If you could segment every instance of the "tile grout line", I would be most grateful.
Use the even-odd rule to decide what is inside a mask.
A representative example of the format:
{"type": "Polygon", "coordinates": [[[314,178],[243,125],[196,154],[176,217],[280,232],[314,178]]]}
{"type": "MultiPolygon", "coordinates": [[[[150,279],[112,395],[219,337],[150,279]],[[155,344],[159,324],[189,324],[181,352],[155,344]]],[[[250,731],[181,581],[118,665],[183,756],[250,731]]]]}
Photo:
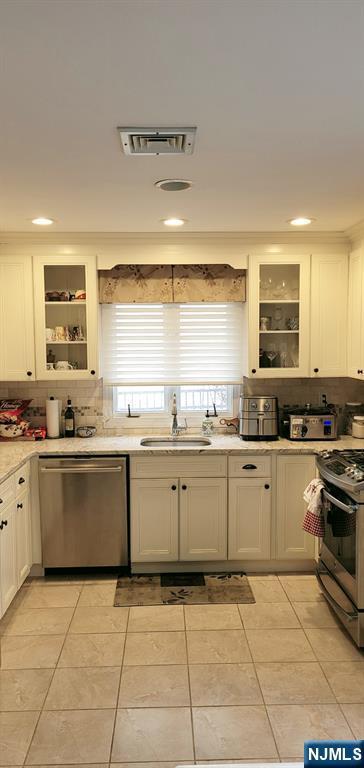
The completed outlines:
{"type": "Polygon", "coordinates": [[[353,730],[346,716],[341,704],[339,702],[338,705],[343,717],[348,726],[349,730],[353,737],[354,740],[356,738],[353,730]]]}
{"type": "Polygon", "coordinates": [[[191,730],[193,753],[193,760],[196,765],[196,749],[194,728],[193,715],[192,696],[190,675],[189,662],[188,648],[187,639],[186,618],[185,611],[185,605],[182,606],[183,610],[184,634],[185,641],[186,659],[187,670],[188,682],[189,693],[190,705],[190,712],[191,730]]]}
{"type": "Polygon", "coordinates": [[[44,706],[52,683],[57,669],[57,665],[65,643],[78,603],[82,590],[82,586],[73,609],[72,615],[68,624],[61,647],[49,684],[38,718],[30,740],[29,745],[24,758],[22,766],[25,766],[31,749],[41,716],[45,710],[44,711],[44,706]]]}
{"type": "Polygon", "coordinates": [[[111,739],[110,743],[109,758],[108,762],[111,762],[114,743],[116,723],[118,712],[118,707],[120,692],[122,676],[123,672],[124,662],[126,647],[128,628],[130,616],[130,606],[128,609],[126,625],[125,629],[123,650],[121,660],[120,672],[118,689],[117,694],[115,711],[114,720],[111,739]]]}
{"type": "Polygon", "coordinates": [[[243,617],[240,613],[239,607],[238,608],[242,623],[245,633],[246,640],[253,664],[253,668],[262,699],[263,704],[272,737],[275,747],[277,755],[281,762],[281,757],[270,718],[269,715],[263,692],[257,671],[256,667],[256,663],[253,656],[246,630],[244,622],[243,617]]]}

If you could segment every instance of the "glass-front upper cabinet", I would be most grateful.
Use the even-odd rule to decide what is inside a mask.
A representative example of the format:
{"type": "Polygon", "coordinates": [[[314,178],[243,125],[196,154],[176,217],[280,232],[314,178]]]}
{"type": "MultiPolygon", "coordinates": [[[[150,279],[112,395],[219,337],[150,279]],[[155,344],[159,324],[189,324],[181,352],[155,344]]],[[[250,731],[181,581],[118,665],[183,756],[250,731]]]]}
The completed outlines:
{"type": "Polygon", "coordinates": [[[47,258],[39,257],[34,260],[34,275],[36,359],[37,379],[73,379],[98,378],[97,333],[98,306],[97,297],[96,262],[95,257],[68,257],[63,262],[61,257],[47,258]]]}
{"type": "Polygon", "coordinates": [[[273,377],[296,377],[308,375],[309,357],[309,289],[310,255],[295,258],[284,256],[250,257],[249,266],[249,368],[248,375],[262,378],[273,377]]]}

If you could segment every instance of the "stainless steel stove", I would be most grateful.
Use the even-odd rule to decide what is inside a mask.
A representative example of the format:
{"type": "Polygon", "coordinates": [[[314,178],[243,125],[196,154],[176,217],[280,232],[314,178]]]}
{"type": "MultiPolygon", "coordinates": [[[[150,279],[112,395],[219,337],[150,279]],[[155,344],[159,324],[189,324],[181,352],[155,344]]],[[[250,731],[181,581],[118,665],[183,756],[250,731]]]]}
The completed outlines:
{"type": "Polygon", "coordinates": [[[356,450],[322,451],[317,458],[317,466],[320,476],[324,483],[323,495],[327,503],[324,511],[325,527],[317,573],[318,580],[328,601],[359,647],[364,647],[364,451],[356,450]]]}

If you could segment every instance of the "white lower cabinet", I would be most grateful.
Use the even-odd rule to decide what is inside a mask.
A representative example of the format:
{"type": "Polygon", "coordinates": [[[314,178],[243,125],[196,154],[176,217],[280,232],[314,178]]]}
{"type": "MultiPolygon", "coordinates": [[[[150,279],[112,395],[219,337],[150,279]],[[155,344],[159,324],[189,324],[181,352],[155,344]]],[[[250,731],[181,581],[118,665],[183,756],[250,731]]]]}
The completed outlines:
{"type": "Polygon", "coordinates": [[[149,457],[131,460],[131,559],[133,563],[174,562],[187,563],[217,561],[271,561],[272,565],[281,560],[313,560],[315,556],[315,539],[301,529],[306,507],[302,493],[315,474],[315,456],[306,454],[279,454],[276,459],[264,454],[244,454],[229,457],[227,480],[221,456],[203,457],[205,463],[199,464],[200,457],[182,457],[166,457],[171,463],[149,457]],[[199,477],[197,473],[207,467],[212,458],[216,461],[215,469],[221,475],[199,477]],[[151,476],[154,471],[171,475],[166,477],[151,476]],[[195,473],[189,474],[192,465],[195,473]]]}
{"type": "Polygon", "coordinates": [[[15,499],[7,504],[5,508],[1,509],[0,518],[0,587],[1,615],[4,614],[17,592],[18,588],[17,559],[16,561],[16,503],[15,499]]]}
{"type": "Polygon", "coordinates": [[[315,456],[298,454],[299,455],[281,455],[277,457],[277,550],[276,555],[277,559],[312,559],[315,555],[315,538],[301,529],[306,508],[306,504],[303,499],[303,492],[308,484],[315,476],[315,456]]]}
{"type": "Polygon", "coordinates": [[[16,564],[18,588],[21,586],[29,573],[31,566],[31,531],[30,508],[30,497],[29,493],[25,493],[17,499],[15,512],[16,522],[16,564]]]}
{"type": "Polygon", "coordinates": [[[31,514],[29,472],[29,465],[26,464],[0,485],[0,617],[4,614],[29,573],[32,563],[31,530],[31,514]]]}
{"type": "Polygon", "coordinates": [[[227,555],[227,517],[226,513],[227,481],[223,478],[187,478],[179,480],[180,494],[180,508],[179,512],[180,528],[180,537],[179,558],[182,561],[225,560],[227,555]]]}
{"type": "Polygon", "coordinates": [[[144,562],[222,560],[226,559],[226,531],[227,527],[226,514],[226,478],[191,478],[148,479],[135,479],[131,481],[131,562],[144,562]]]}
{"type": "Polygon", "coordinates": [[[174,561],[178,560],[178,478],[134,480],[131,483],[131,560],[135,562],[151,562],[174,561]]]}
{"type": "Polygon", "coordinates": [[[228,560],[270,559],[271,541],[271,478],[234,478],[229,480],[229,502],[228,525],[229,531],[228,560]]]}

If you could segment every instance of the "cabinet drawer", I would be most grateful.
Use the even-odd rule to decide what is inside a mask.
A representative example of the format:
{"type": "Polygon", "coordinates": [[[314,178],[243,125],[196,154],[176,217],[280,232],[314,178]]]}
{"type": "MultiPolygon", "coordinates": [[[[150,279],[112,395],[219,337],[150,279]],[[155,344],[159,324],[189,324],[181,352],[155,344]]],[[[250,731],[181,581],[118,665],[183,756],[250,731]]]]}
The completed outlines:
{"type": "Polygon", "coordinates": [[[4,509],[5,509],[9,502],[13,501],[15,497],[15,488],[14,475],[13,475],[5,481],[0,485],[0,516],[4,509]]]}
{"type": "Polygon", "coordinates": [[[30,470],[30,466],[29,462],[24,463],[14,474],[15,482],[15,491],[17,497],[23,493],[28,488],[29,484],[30,470]]]}
{"type": "Polygon", "coordinates": [[[258,455],[245,455],[233,457],[229,457],[229,461],[228,468],[230,477],[271,477],[271,455],[258,455]]]}
{"type": "Polygon", "coordinates": [[[225,477],[227,470],[227,461],[226,456],[222,455],[201,456],[201,455],[180,456],[164,455],[165,456],[142,457],[131,457],[131,478],[153,478],[186,477],[225,477]]]}

